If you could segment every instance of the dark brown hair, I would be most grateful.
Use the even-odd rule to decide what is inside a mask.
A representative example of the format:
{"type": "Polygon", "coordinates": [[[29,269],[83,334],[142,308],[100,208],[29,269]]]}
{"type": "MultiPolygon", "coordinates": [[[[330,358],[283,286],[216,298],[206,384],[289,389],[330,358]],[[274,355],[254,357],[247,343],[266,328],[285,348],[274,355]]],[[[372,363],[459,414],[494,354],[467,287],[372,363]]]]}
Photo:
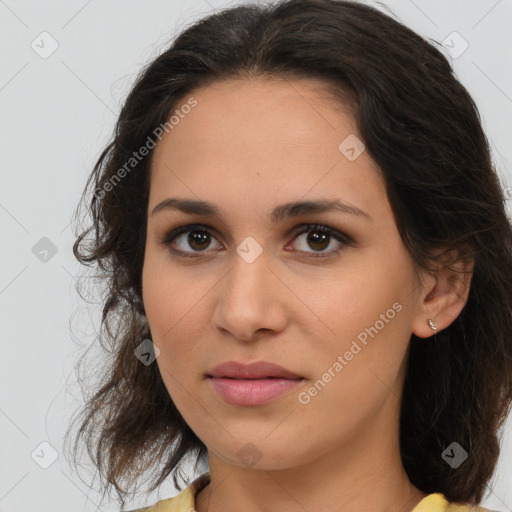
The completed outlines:
{"type": "Polygon", "coordinates": [[[321,0],[289,0],[266,6],[238,6],[204,18],[180,34],[164,52],[142,70],[122,107],[113,138],[97,161],[84,192],[90,223],[78,233],[73,252],[81,263],[96,267],[106,286],[100,340],[109,357],[98,386],[81,412],[74,453],[83,441],[106,487],[114,487],[121,497],[153,467],[151,490],[156,489],[172,472],[176,488],[181,489],[176,476],[188,455],[205,462],[207,448],[184,421],[168,394],[156,364],[145,366],[134,355],[135,347],[152,336],[143,311],[141,280],[146,232],[146,219],[152,151],[117,183],[111,181],[131,157],[167,121],[180,101],[199,87],[232,77],[316,78],[338,90],[340,102],[355,101],[355,119],[368,152],[382,172],[400,235],[417,268],[432,269],[435,250],[453,251],[463,260],[475,259],[474,272],[466,306],[453,324],[426,341],[412,335],[401,411],[400,434],[402,462],[412,483],[426,493],[441,492],[451,501],[481,501],[499,456],[499,430],[508,414],[512,398],[512,228],[505,209],[505,200],[474,102],[438,48],[378,9],[351,1],[321,0]],[[455,470],[442,459],[442,452],[455,441],[469,453],[468,459],[455,470]]]}

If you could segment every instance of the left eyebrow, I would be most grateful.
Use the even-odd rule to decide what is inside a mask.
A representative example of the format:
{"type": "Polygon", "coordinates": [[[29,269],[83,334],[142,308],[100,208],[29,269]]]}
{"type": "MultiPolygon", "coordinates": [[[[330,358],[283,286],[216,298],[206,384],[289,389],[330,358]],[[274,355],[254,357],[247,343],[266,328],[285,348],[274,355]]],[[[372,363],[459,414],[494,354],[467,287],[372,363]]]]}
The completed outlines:
{"type": "Polygon", "coordinates": [[[287,218],[307,214],[320,213],[332,211],[338,211],[347,214],[354,215],[367,219],[365,220],[373,221],[370,215],[362,210],[354,206],[345,204],[338,200],[318,200],[314,201],[302,201],[285,203],[273,209],[270,215],[271,220],[275,223],[287,218]]]}
{"type": "MultiPolygon", "coordinates": [[[[370,215],[357,207],[343,203],[338,200],[326,200],[321,199],[313,201],[303,201],[289,202],[278,206],[273,209],[269,216],[272,222],[276,223],[288,218],[306,214],[320,213],[332,211],[336,211],[347,214],[358,216],[367,220],[373,221],[370,215]]],[[[168,198],[156,205],[150,214],[153,215],[165,210],[177,210],[187,214],[205,216],[214,216],[221,217],[221,209],[216,204],[200,200],[181,198],[168,198]]]]}

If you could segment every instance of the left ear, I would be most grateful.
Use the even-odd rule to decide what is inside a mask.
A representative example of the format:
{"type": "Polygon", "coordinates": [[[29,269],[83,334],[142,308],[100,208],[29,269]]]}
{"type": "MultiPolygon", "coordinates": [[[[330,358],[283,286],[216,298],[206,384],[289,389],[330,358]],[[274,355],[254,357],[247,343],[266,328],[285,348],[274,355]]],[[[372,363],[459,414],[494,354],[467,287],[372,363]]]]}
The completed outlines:
{"type": "Polygon", "coordinates": [[[428,320],[432,319],[437,327],[437,331],[447,328],[459,315],[466,304],[469,293],[471,281],[473,275],[474,259],[466,260],[457,257],[455,252],[451,251],[444,256],[442,261],[437,264],[436,270],[423,281],[423,289],[419,298],[418,309],[412,325],[412,331],[418,338],[428,338],[436,333],[428,324],[428,320]]]}

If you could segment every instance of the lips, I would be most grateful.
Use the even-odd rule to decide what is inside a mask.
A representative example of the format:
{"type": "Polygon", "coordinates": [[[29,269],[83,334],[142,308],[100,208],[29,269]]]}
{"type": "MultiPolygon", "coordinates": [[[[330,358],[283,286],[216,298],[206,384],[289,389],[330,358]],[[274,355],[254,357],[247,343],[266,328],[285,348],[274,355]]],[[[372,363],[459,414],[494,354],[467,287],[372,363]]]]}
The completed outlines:
{"type": "Polygon", "coordinates": [[[289,394],[301,384],[303,379],[296,379],[273,377],[269,378],[251,379],[237,379],[222,377],[211,377],[208,381],[216,394],[226,403],[237,406],[263,406],[289,394]]]}
{"type": "Polygon", "coordinates": [[[264,379],[268,378],[301,379],[302,377],[276,364],[264,361],[249,364],[245,364],[234,361],[230,361],[218,365],[208,372],[208,377],[239,379],[264,379]]]}
{"type": "Polygon", "coordinates": [[[242,406],[263,406],[272,402],[280,397],[287,395],[293,390],[300,386],[304,378],[276,364],[264,361],[249,364],[245,364],[234,361],[229,361],[216,366],[207,373],[208,380],[214,392],[223,400],[231,405],[242,406]]]}

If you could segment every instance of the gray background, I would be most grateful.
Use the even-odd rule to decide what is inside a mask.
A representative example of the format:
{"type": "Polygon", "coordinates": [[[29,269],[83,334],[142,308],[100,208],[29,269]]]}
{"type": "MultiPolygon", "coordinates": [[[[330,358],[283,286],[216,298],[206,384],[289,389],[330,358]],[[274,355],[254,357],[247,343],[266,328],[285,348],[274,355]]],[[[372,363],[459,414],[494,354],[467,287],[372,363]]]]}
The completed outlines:
{"type": "MultiPolygon", "coordinates": [[[[0,0],[0,138],[1,150],[0,223],[2,231],[2,264],[0,268],[0,309],[3,347],[0,366],[0,511],[59,511],[98,510],[99,496],[90,486],[93,477],[80,479],[65,460],[61,443],[73,411],[80,405],[81,394],[72,368],[80,351],[92,341],[98,325],[98,306],[80,303],[74,288],[80,270],[72,255],[73,233],[69,225],[87,176],[110,135],[122,101],[141,66],[163,50],[171,36],[197,18],[234,2],[208,0],[174,1],[140,1],[89,0],[53,1],[0,0]],[[59,44],[55,52],[47,56],[52,44],[59,44]]],[[[434,1],[390,0],[386,2],[399,19],[425,37],[448,42],[456,73],[477,102],[494,154],[494,158],[508,195],[512,197],[510,122],[512,111],[512,79],[510,51],[512,47],[512,4],[511,0],[434,1]]],[[[498,470],[484,505],[502,511],[512,511],[512,420],[508,418],[498,470]]],[[[130,502],[133,508],[177,493],[170,482],[151,495],[130,502]]],[[[115,504],[102,503],[101,511],[117,510],[115,504]]]]}

